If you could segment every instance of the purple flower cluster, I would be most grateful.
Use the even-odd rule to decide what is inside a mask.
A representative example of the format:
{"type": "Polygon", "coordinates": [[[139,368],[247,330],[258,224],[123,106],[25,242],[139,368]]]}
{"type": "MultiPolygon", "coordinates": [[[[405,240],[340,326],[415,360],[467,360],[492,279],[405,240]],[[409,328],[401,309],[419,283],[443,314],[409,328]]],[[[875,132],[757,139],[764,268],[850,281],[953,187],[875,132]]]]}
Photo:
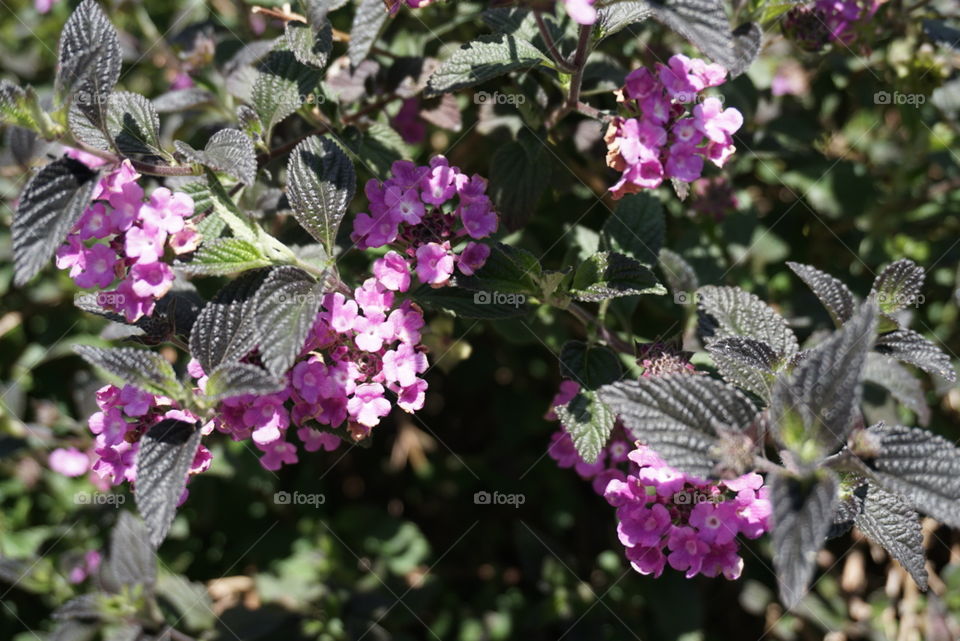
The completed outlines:
{"type": "MultiPolygon", "coordinates": [[[[162,420],[172,419],[193,423],[198,422],[198,417],[186,410],[180,409],[172,399],[151,394],[129,385],[122,387],[107,385],[96,392],[96,401],[99,411],[89,417],[88,426],[95,437],[93,451],[97,458],[91,469],[106,486],[114,486],[126,481],[136,484],[135,459],[141,437],[154,425],[162,420]]],[[[190,475],[198,474],[209,468],[213,455],[201,444],[190,468],[190,475]]],[[[205,433],[209,433],[210,428],[205,428],[205,433]]],[[[186,499],[186,492],[181,500],[186,499]]]]}
{"type": "Polygon", "coordinates": [[[616,92],[629,117],[616,116],[611,122],[604,138],[608,148],[607,165],[622,173],[620,180],[610,189],[614,198],[660,186],[665,179],[674,179],[690,183],[702,176],[705,158],[721,168],[735,150],[731,136],[743,125],[743,117],[736,108],[724,108],[720,98],[699,96],[702,90],[724,84],[727,73],[723,67],[678,54],[671,57],[666,66],[658,62],[656,74],[645,68],[634,69],[626,78],[624,86],[616,92]]]}
{"type": "Polygon", "coordinates": [[[853,40],[857,23],[872,18],[881,5],[878,0],[817,0],[813,3],[791,9],[784,17],[781,28],[786,36],[808,51],[818,51],[831,41],[849,44],[853,40]]]}
{"type": "Polygon", "coordinates": [[[624,480],[612,478],[605,488],[604,497],[615,507],[618,521],[617,534],[634,569],[642,574],[661,575],[666,564],[690,578],[699,573],[712,578],[722,573],[728,579],[739,578],[744,561],[738,554],[737,534],[753,540],[769,530],[771,509],[767,490],[759,473],[749,473],[733,480],[709,481],[689,476],[669,466],[650,448],[639,445],[627,455],[633,467],[624,480]]]}
{"type": "Polygon", "coordinates": [[[366,185],[365,192],[369,200],[370,213],[361,213],[355,218],[352,239],[360,249],[394,246],[400,253],[391,252],[390,270],[406,270],[413,268],[421,282],[437,287],[446,284],[456,268],[465,275],[471,275],[485,263],[490,253],[489,246],[468,241],[458,255],[453,247],[466,237],[476,240],[487,237],[497,229],[498,217],[486,192],[487,181],[479,175],[468,176],[449,164],[446,158],[438,155],[432,158],[428,166],[417,166],[407,161],[398,161],[392,164],[390,179],[382,182],[372,178],[366,185]]]}
{"type": "MultiPolygon", "coordinates": [[[[287,386],[282,392],[268,395],[244,395],[223,400],[214,422],[217,429],[237,440],[250,438],[264,454],[260,463],[270,471],[298,461],[296,446],[286,440],[290,425],[298,426],[297,435],[307,451],[336,449],[342,439],[337,434],[310,427],[310,421],[334,429],[347,422],[350,435],[354,440],[362,440],[393,409],[388,394],[395,398],[398,408],[411,413],[423,407],[427,382],[418,376],[428,369],[425,350],[420,344],[424,321],[422,311],[408,299],[395,306],[395,292],[406,291],[410,283],[409,271],[397,253],[391,252],[374,264],[375,277],[367,279],[349,299],[339,292],[326,294],[301,358],[287,374],[287,386]]],[[[190,369],[202,389],[207,381],[197,362],[191,362],[190,369]]]]}
{"type": "Polygon", "coordinates": [[[152,313],[156,300],[168,292],[174,280],[174,274],[169,264],[163,261],[167,246],[177,255],[195,250],[201,240],[193,226],[185,220],[194,213],[194,203],[190,196],[161,187],[154,190],[149,199],[145,201],[143,188],[136,182],[140,176],[126,159],[121,165],[103,177],[95,189],[93,202],[85,211],[56,254],[56,265],[67,271],[80,288],[105,290],[119,280],[114,290],[102,291],[103,306],[122,314],[130,323],[152,313]]]}

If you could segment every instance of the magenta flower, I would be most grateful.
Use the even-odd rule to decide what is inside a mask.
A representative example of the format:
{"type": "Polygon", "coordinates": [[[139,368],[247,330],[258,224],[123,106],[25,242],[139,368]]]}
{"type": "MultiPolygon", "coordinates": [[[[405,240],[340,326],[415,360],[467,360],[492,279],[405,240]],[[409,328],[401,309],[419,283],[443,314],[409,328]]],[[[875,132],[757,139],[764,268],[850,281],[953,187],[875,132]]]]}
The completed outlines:
{"type": "Polygon", "coordinates": [[[265,446],[264,453],[260,460],[261,465],[266,469],[272,471],[278,470],[285,464],[296,464],[298,461],[296,446],[290,443],[281,440],[277,440],[265,446]]]}
{"type": "Polygon", "coordinates": [[[165,295],[170,289],[174,280],[174,275],[170,266],[163,262],[141,263],[137,262],[130,270],[131,287],[134,294],[142,298],[150,297],[157,299],[165,295]]]}
{"type": "Polygon", "coordinates": [[[133,386],[129,385],[125,385],[121,390],[119,394],[118,401],[122,407],[123,413],[130,417],[136,418],[144,416],[153,406],[155,397],[151,394],[133,386]]]}
{"type": "Polygon", "coordinates": [[[59,448],[52,451],[48,458],[48,463],[53,471],[71,477],[76,477],[84,474],[89,470],[90,462],[88,455],[71,446],[70,448],[59,448]]]}
{"type": "Polygon", "coordinates": [[[282,438],[282,430],[286,430],[289,425],[289,415],[283,405],[285,399],[283,395],[274,394],[256,397],[243,414],[243,421],[249,426],[253,428],[252,438],[257,445],[266,445],[274,442],[282,438]]]}
{"type": "Polygon", "coordinates": [[[416,270],[419,280],[428,284],[439,285],[447,282],[454,271],[454,257],[441,244],[430,242],[417,249],[416,255],[417,263],[416,270]]]}
{"type": "Polygon", "coordinates": [[[714,143],[728,143],[729,139],[743,124],[743,116],[736,108],[723,109],[722,104],[718,98],[708,98],[701,103],[695,106],[693,110],[695,126],[714,143]]]}
{"type": "Polygon", "coordinates": [[[347,409],[352,419],[359,423],[368,427],[373,427],[379,424],[381,418],[390,413],[390,403],[383,397],[384,391],[383,386],[377,383],[371,383],[358,386],[353,397],[348,400],[347,409]]]}
{"type": "Polygon", "coordinates": [[[626,556],[634,570],[643,575],[652,575],[655,577],[660,577],[666,565],[666,557],[663,553],[662,549],[658,546],[645,547],[640,546],[626,548],[626,556]]]}
{"type": "Polygon", "coordinates": [[[594,24],[597,18],[597,12],[593,5],[595,0],[563,0],[567,12],[575,23],[586,25],[594,24]]]}
{"type": "Polygon", "coordinates": [[[617,529],[618,536],[622,544],[627,547],[639,546],[652,546],[657,544],[671,524],[670,512],[661,504],[654,504],[649,508],[637,506],[623,507],[624,512],[617,529]]]}
{"type": "Polygon", "coordinates": [[[303,442],[305,451],[314,452],[322,449],[328,452],[336,450],[340,445],[341,439],[334,434],[329,433],[307,427],[300,427],[297,432],[298,438],[303,442]]]}
{"type": "Polygon", "coordinates": [[[383,367],[382,372],[387,383],[395,383],[405,388],[415,384],[417,374],[424,372],[428,366],[426,355],[407,344],[400,344],[396,350],[387,351],[383,356],[382,363],[383,367]]]}
{"type": "Polygon", "coordinates": [[[111,219],[107,212],[105,205],[101,202],[96,202],[89,206],[85,211],[78,223],[80,239],[84,240],[93,239],[103,239],[115,232],[114,231],[111,219]]]}
{"type": "Polygon", "coordinates": [[[112,209],[110,216],[113,228],[118,233],[128,230],[139,217],[143,204],[144,191],[135,181],[122,184],[118,191],[109,192],[108,201],[112,209]]]}
{"type": "Polygon", "coordinates": [[[85,250],[79,263],[82,267],[80,273],[75,276],[74,280],[79,287],[86,288],[98,287],[103,288],[108,287],[116,278],[116,267],[118,258],[115,252],[106,245],[97,244],[85,250]]]}
{"type": "Polygon", "coordinates": [[[401,255],[394,251],[390,251],[383,257],[374,261],[373,268],[374,275],[380,284],[388,290],[404,292],[408,290],[410,285],[411,279],[409,268],[406,262],[401,255]]]}
{"type": "Polygon", "coordinates": [[[180,192],[174,193],[164,187],[160,187],[153,192],[148,202],[141,207],[140,218],[145,228],[160,230],[168,234],[176,233],[182,230],[184,226],[184,219],[192,215],[194,211],[194,204],[192,199],[189,195],[180,192]]]}
{"type": "Polygon", "coordinates": [[[686,570],[686,577],[691,578],[699,572],[705,555],[709,552],[710,548],[691,527],[674,527],[668,538],[667,546],[671,551],[667,560],[671,567],[679,571],[686,570]]]}

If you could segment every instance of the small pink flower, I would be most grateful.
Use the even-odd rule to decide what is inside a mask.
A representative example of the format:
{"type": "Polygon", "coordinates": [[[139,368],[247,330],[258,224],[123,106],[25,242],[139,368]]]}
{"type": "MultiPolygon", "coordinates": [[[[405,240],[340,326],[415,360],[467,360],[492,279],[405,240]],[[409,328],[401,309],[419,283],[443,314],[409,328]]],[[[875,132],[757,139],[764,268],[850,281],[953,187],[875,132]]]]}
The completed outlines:
{"type": "Polygon", "coordinates": [[[354,396],[348,400],[347,409],[352,419],[359,423],[368,427],[373,427],[379,424],[381,418],[390,413],[390,403],[383,397],[384,389],[382,385],[374,383],[357,386],[354,396]]]}
{"type": "Polygon", "coordinates": [[[463,275],[471,276],[485,264],[490,255],[491,251],[490,247],[484,244],[469,242],[457,259],[457,267],[463,275]]]}
{"type": "Polygon", "coordinates": [[[71,446],[70,448],[58,448],[51,452],[48,459],[48,463],[51,469],[66,476],[73,477],[81,476],[87,472],[90,465],[90,461],[88,455],[71,446]]]}
{"type": "Polygon", "coordinates": [[[174,280],[174,274],[170,266],[163,262],[141,263],[137,262],[130,270],[130,277],[134,294],[141,298],[152,297],[158,299],[165,295],[170,289],[174,280]]]}
{"type": "Polygon", "coordinates": [[[374,275],[382,286],[390,290],[404,292],[409,289],[411,278],[408,265],[401,255],[394,251],[390,251],[383,257],[374,261],[373,268],[374,275]]]}
{"type": "Polygon", "coordinates": [[[108,287],[116,278],[116,266],[118,258],[115,252],[106,245],[96,244],[83,252],[81,272],[74,279],[78,286],[84,288],[98,287],[103,288],[108,287]]]}
{"type": "Polygon", "coordinates": [[[437,243],[428,243],[418,248],[416,253],[417,263],[416,271],[420,281],[429,284],[439,285],[447,282],[454,271],[454,256],[447,251],[443,246],[437,243]]]}

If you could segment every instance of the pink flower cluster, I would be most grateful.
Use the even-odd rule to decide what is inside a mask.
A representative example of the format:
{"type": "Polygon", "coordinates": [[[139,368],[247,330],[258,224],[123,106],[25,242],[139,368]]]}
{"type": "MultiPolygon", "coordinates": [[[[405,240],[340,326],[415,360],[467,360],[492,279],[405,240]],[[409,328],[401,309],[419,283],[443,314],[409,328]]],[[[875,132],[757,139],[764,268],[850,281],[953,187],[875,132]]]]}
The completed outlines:
{"type": "MultiPolygon", "coordinates": [[[[618,521],[617,533],[634,570],[659,577],[667,564],[691,578],[699,573],[711,577],[722,574],[729,579],[739,578],[743,563],[738,553],[737,534],[753,540],[769,530],[771,507],[762,477],[753,472],[732,480],[710,481],[689,476],[669,466],[651,449],[641,444],[631,445],[624,430],[618,423],[613,435],[595,463],[587,463],[580,457],[569,434],[563,428],[553,435],[548,454],[563,468],[572,468],[584,479],[591,480],[593,489],[615,507],[618,521]]],[[[553,407],[567,403],[578,393],[580,386],[574,381],[564,380],[552,403],[553,407]]],[[[554,421],[557,417],[552,408],[545,417],[554,421]]],[[[652,365],[646,365],[651,376],[656,374],[652,365]]]]}
{"type": "MultiPolygon", "coordinates": [[[[107,385],[96,392],[96,401],[99,411],[90,416],[88,423],[90,431],[95,435],[93,451],[97,458],[91,469],[108,487],[127,481],[136,484],[135,459],[141,437],[154,425],[165,419],[173,419],[195,424],[199,418],[187,410],[180,409],[172,399],[151,394],[129,385],[122,387],[107,385]]],[[[190,475],[198,474],[209,468],[212,457],[210,451],[201,444],[192,463],[190,475]]],[[[187,498],[185,493],[181,500],[187,498]]]]}
{"type": "Polygon", "coordinates": [[[468,240],[459,254],[454,251],[455,244],[466,237],[476,240],[487,237],[497,229],[498,217],[486,192],[487,181],[478,175],[468,176],[449,164],[446,157],[433,156],[428,166],[417,166],[407,161],[397,161],[392,165],[390,178],[382,183],[373,178],[366,184],[365,192],[369,200],[370,213],[359,213],[356,218],[351,238],[360,249],[395,246],[400,252],[391,252],[388,266],[383,268],[398,272],[414,268],[419,281],[435,287],[446,285],[456,268],[465,275],[471,275],[485,263],[491,251],[488,246],[468,240]]]}
{"type": "Polygon", "coordinates": [[[622,173],[620,180],[610,189],[614,198],[660,186],[665,179],[674,179],[690,183],[702,176],[705,158],[719,167],[723,166],[735,150],[731,136],[743,125],[743,117],[736,108],[724,108],[720,98],[699,96],[702,90],[724,84],[727,71],[721,66],[677,54],[670,58],[667,66],[657,62],[656,74],[642,67],[631,72],[617,95],[628,114],[626,118],[618,116],[612,120],[604,137],[608,147],[607,165],[622,173]]]}
{"type": "MultiPolygon", "coordinates": [[[[264,453],[260,463],[270,471],[298,461],[296,446],[287,441],[286,432],[291,425],[298,425],[297,435],[307,451],[337,449],[342,437],[308,426],[311,421],[334,430],[347,421],[350,435],[354,440],[362,440],[392,409],[389,394],[400,409],[411,413],[423,407],[427,382],[418,376],[428,369],[425,349],[419,344],[424,321],[421,309],[407,299],[395,306],[395,291],[407,291],[411,275],[397,253],[391,252],[374,264],[375,277],[367,279],[349,298],[340,293],[326,294],[301,358],[287,374],[287,387],[280,393],[259,396],[245,395],[223,400],[215,421],[216,428],[237,440],[248,438],[264,453]]],[[[207,380],[197,362],[190,364],[191,374],[198,377],[201,389],[207,380]]]]}
{"type": "Polygon", "coordinates": [[[853,40],[857,23],[872,18],[880,6],[879,0],[816,0],[811,4],[793,8],[783,17],[782,28],[784,34],[803,48],[810,51],[818,51],[830,41],[848,44],[853,40]]]}
{"type": "Polygon", "coordinates": [[[194,213],[194,202],[188,194],[172,192],[164,187],[155,189],[148,200],[144,200],[144,191],[136,181],[140,176],[126,159],[121,165],[103,177],[94,192],[94,199],[56,253],[56,263],[59,268],[66,270],[80,288],[105,290],[120,280],[114,289],[102,292],[98,297],[104,307],[123,314],[130,323],[152,313],[156,300],[168,292],[174,280],[173,270],[163,259],[167,246],[177,255],[193,251],[201,240],[191,223],[184,220],[194,213]]]}

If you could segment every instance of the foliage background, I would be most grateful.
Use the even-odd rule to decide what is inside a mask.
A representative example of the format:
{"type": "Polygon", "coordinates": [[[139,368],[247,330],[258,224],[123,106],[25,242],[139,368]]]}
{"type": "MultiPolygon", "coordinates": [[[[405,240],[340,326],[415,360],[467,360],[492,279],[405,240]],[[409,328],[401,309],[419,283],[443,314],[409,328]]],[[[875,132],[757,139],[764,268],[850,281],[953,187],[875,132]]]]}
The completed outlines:
{"type": "MultiPolygon", "coordinates": [[[[935,570],[932,593],[920,595],[898,567],[852,534],[830,542],[812,595],[797,614],[781,616],[765,541],[749,545],[743,580],[684,579],[672,570],[657,580],[630,571],[616,539],[612,509],[570,470],[560,470],[544,452],[556,425],[542,418],[559,381],[557,353],[564,340],[584,334],[574,318],[547,311],[497,324],[434,316],[427,407],[415,417],[397,415],[377,429],[372,447],[316,453],[274,476],[241,444],[218,442],[212,471],[197,479],[160,554],[162,590],[183,615],[182,628],[217,639],[424,639],[487,639],[816,639],[953,639],[960,633],[960,536],[928,523],[928,552],[935,570]],[[277,505],[273,495],[278,490],[325,494],[320,507],[277,505]],[[524,494],[521,507],[475,505],[477,491],[524,494]]],[[[958,264],[960,257],[959,101],[904,105],[876,105],[878,91],[930,94],[939,83],[956,83],[958,51],[929,44],[918,19],[932,8],[957,12],[949,1],[917,7],[890,1],[860,43],[819,54],[800,53],[769,28],[765,52],[749,73],[722,87],[728,103],[742,110],[746,119],[729,172],[741,205],[720,222],[699,215],[666,188],[657,193],[668,212],[666,245],[693,263],[702,283],[738,284],[773,302],[802,335],[827,326],[826,314],[783,262],[805,262],[838,276],[863,296],[883,263],[911,257],[929,273],[913,326],[958,354],[958,264]],[[807,95],[772,97],[769,83],[778,64],[798,60],[810,82],[807,95]]],[[[102,342],[103,321],[75,310],[70,279],[50,268],[26,289],[11,286],[10,207],[26,176],[5,147],[0,158],[0,295],[0,558],[0,638],[28,641],[51,629],[50,612],[79,589],[64,578],[84,550],[102,548],[118,508],[77,504],[75,495],[93,486],[49,471],[45,460],[53,447],[85,443],[96,380],[71,349],[74,344],[102,342]]],[[[491,158],[518,133],[549,169],[549,186],[521,234],[509,237],[556,268],[590,242],[615,205],[601,195],[612,180],[599,147],[576,146],[589,127],[570,117],[547,139],[532,115],[505,104],[494,110],[507,126],[493,127],[488,111],[460,94],[463,127],[457,134],[431,129],[426,142],[409,150],[419,160],[443,152],[467,172],[492,175],[491,158]]],[[[168,90],[178,54],[191,50],[197,32],[213,35],[216,55],[195,75],[219,95],[221,111],[165,119],[164,134],[200,144],[234,109],[213,71],[254,34],[242,1],[106,2],[124,40],[124,87],[154,97],[168,90]]],[[[44,16],[23,0],[0,0],[0,74],[46,88],[52,82],[56,39],[72,5],[62,1],[44,16]]],[[[438,54],[477,35],[481,2],[449,2],[398,18],[377,45],[397,55],[438,54]]],[[[612,108],[610,91],[639,60],[649,64],[684,46],[664,31],[645,23],[622,32],[602,48],[607,54],[587,76],[588,101],[612,108]]],[[[634,330],[646,341],[679,337],[692,321],[670,297],[645,297],[632,318],[634,330]]],[[[960,438],[960,389],[936,389],[927,381],[934,410],[929,428],[955,441],[960,438]]],[[[886,398],[867,395],[875,417],[892,413],[886,398]]],[[[540,109],[526,81],[505,88],[533,96],[528,110],[540,109]]],[[[349,12],[333,19],[336,27],[349,30],[349,12]]],[[[280,33],[272,22],[262,38],[280,33]]]]}

